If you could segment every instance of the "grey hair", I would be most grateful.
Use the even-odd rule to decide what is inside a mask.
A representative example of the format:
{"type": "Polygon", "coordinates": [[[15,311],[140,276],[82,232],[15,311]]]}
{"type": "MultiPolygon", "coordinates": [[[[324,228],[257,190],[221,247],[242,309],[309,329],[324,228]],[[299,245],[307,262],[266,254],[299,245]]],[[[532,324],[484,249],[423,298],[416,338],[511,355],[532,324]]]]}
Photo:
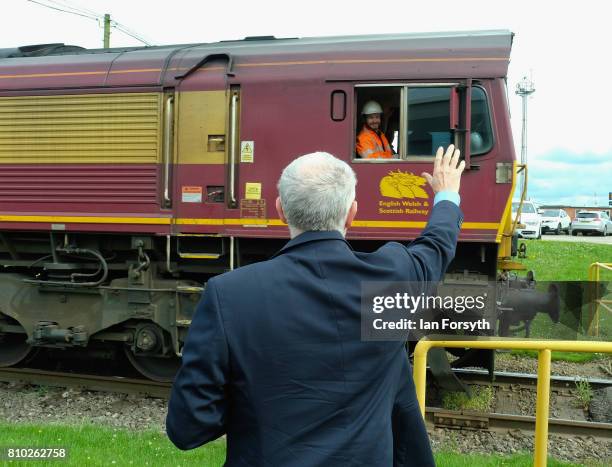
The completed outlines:
{"type": "Polygon", "coordinates": [[[322,231],[337,230],[344,232],[346,219],[350,208],[355,198],[356,177],[354,172],[348,164],[325,152],[316,152],[298,157],[284,169],[278,183],[278,187],[282,207],[290,228],[294,231],[322,231]]]}

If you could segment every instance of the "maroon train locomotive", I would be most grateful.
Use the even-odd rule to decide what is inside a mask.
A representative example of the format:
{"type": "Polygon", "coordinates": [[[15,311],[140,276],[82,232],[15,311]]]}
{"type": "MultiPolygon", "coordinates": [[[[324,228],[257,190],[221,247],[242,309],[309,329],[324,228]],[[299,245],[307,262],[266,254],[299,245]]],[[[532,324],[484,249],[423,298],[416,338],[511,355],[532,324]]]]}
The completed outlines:
{"type": "Polygon", "coordinates": [[[140,372],[158,381],[172,378],[196,301],[208,277],[270,256],[285,243],[289,230],[275,215],[276,182],[283,167],[296,156],[319,150],[328,151],[349,163],[358,175],[359,214],[347,237],[359,249],[372,249],[389,239],[410,241],[425,225],[433,196],[420,174],[430,168],[436,148],[453,142],[460,147],[467,166],[460,192],[465,216],[456,257],[447,274],[450,281],[471,286],[506,277],[503,272],[513,268],[510,209],[515,177],[515,160],[505,83],[513,34],[505,30],[470,33],[416,34],[296,39],[250,38],[240,41],[156,47],[91,50],[57,44],[0,50],[0,367],[16,364],[35,348],[112,346],[123,349],[140,372]],[[368,100],[376,100],[384,110],[382,125],[396,155],[383,160],[357,158],[354,141],[361,125],[360,110],[368,100]]]}

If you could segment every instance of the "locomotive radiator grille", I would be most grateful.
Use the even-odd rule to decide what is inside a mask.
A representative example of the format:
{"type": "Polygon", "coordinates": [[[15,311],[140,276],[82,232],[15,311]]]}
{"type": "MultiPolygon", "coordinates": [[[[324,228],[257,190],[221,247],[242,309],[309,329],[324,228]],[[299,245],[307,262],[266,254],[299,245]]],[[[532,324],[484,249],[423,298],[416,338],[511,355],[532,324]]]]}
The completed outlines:
{"type": "Polygon", "coordinates": [[[0,97],[0,202],[32,202],[77,203],[99,201],[101,197],[112,203],[158,203],[159,167],[161,155],[161,93],[123,93],[119,94],[103,94],[0,97]]]}

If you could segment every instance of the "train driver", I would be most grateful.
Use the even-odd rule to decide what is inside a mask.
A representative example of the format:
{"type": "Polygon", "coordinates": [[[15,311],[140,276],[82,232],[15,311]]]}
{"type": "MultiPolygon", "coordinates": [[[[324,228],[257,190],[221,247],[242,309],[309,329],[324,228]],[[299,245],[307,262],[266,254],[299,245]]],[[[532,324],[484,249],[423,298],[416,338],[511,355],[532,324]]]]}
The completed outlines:
{"type": "Polygon", "coordinates": [[[385,135],[381,130],[381,118],[383,111],[381,106],[377,101],[370,100],[363,106],[361,114],[364,120],[364,125],[357,137],[357,141],[356,150],[359,157],[366,159],[384,158],[388,159],[394,157],[392,149],[385,135]]]}

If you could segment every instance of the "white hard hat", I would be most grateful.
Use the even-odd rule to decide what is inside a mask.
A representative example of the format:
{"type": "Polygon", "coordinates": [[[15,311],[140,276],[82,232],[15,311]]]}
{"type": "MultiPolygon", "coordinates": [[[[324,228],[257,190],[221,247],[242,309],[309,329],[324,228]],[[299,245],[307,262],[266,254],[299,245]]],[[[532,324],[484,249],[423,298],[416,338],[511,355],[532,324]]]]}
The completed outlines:
{"type": "Polygon", "coordinates": [[[373,100],[366,102],[364,106],[363,107],[361,114],[364,115],[378,114],[382,114],[383,112],[382,108],[379,103],[373,100]]]}

